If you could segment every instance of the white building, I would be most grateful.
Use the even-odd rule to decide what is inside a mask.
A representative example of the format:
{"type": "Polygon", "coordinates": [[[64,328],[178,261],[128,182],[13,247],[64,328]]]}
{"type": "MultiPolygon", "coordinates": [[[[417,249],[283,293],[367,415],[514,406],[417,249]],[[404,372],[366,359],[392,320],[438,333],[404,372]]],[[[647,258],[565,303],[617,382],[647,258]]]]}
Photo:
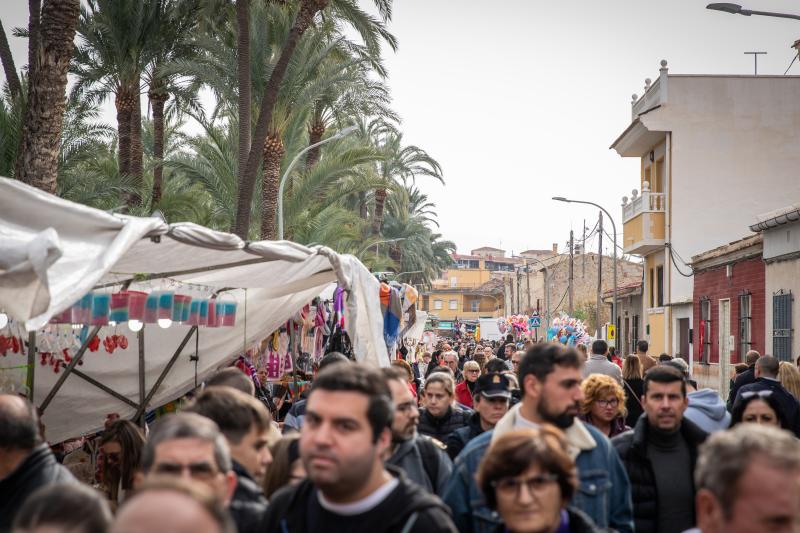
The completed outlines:
{"type": "Polygon", "coordinates": [[[622,156],[640,158],[640,176],[626,176],[625,181],[633,191],[623,200],[624,248],[626,252],[642,256],[645,264],[643,296],[644,338],[650,341],[652,352],[678,353],[680,340],[691,336],[693,281],[690,268],[684,263],[694,255],[740,238],[751,224],[756,214],[777,209],[800,196],[800,76],[734,76],[669,74],[666,61],[662,61],[659,77],[652,83],[647,79],[645,95],[633,97],[631,122],[611,147],[622,156]]]}

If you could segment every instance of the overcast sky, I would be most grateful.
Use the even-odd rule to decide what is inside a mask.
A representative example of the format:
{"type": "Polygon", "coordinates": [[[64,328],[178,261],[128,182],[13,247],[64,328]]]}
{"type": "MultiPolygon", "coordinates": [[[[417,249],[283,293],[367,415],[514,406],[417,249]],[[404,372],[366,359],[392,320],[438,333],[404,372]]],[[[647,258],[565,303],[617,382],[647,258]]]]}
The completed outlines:
{"type": "MultiPolygon", "coordinates": [[[[753,74],[753,59],[743,51],[767,51],[759,60],[759,74],[783,74],[794,56],[790,46],[800,35],[800,21],[739,16],[705,10],[706,0],[481,0],[395,0],[391,29],[400,42],[397,54],[386,53],[395,110],[402,116],[406,142],[420,146],[443,165],[446,186],[427,180],[417,182],[437,205],[442,235],[455,242],[462,253],[485,244],[516,252],[531,248],[548,248],[557,241],[563,247],[572,227],[579,235],[585,218],[592,227],[598,215],[592,207],[553,203],[551,196],[566,196],[601,203],[613,214],[621,234],[620,200],[639,184],[637,161],[620,157],[608,147],[629,124],[631,93],[642,94],[645,78],[657,79],[660,59],[667,59],[671,73],[753,74]]],[[[27,24],[27,1],[4,0],[0,17],[6,29],[27,24]]],[[[743,6],[757,10],[800,13],[800,2],[792,0],[749,0],[743,6]]],[[[25,41],[10,37],[18,68],[26,61],[25,41]]],[[[797,61],[788,73],[800,74],[797,61]]],[[[372,0],[360,0],[366,8],[372,0]]]]}

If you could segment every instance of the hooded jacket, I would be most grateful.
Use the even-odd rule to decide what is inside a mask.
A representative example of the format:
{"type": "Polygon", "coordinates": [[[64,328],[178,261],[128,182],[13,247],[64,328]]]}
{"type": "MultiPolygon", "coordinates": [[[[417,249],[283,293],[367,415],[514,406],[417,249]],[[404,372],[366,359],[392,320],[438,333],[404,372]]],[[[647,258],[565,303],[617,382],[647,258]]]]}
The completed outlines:
{"type": "Polygon", "coordinates": [[[452,471],[452,462],[444,451],[428,437],[418,435],[410,439],[400,443],[386,463],[400,468],[408,479],[430,492],[441,496],[443,493],[452,471]]]}
{"type": "Polygon", "coordinates": [[[77,482],[67,468],[57,462],[52,452],[47,444],[40,444],[5,478],[0,479],[0,533],[10,531],[13,520],[27,498],[38,489],[47,485],[60,482],[77,482]]]}
{"type": "Polygon", "coordinates": [[[730,426],[731,416],[719,395],[712,389],[707,388],[688,393],[688,407],[684,413],[684,417],[692,422],[708,433],[714,432],[726,429],[730,426]]]}
{"type": "MultiPolygon", "coordinates": [[[[625,533],[633,531],[633,512],[628,478],[620,459],[608,439],[595,428],[585,424],[576,418],[573,424],[564,431],[568,445],[566,450],[575,461],[578,471],[579,485],[570,505],[584,511],[600,528],[609,528],[625,533]]],[[[521,404],[517,404],[501,419],[492,431],[484,432],[469,443],[456,459],[453,473],[443,498],[453,512],[453,519],[459,531],[466,533],[492,533],[501,522],[499,514],[489,509],[474,476],[480,462],[493,440],[515,428],[521,404]]]]}
{"type": "MultiPolygon", "coordinates": [[[[439,498],[426,492],[406,478],[402,471],[392,466],[385,467],[391,474],[399,479],[399,485],[369,514],[375,518],[361,522],[358,529],[351,532],[384,533],[453,533],[457,531],[452,522],[449,511],[439,498]]],[[[296,486],[285,487],[276,493],[271,500],[261,531],[281,533],[314,533],[328,530],[322,528],[313,529],[309,522],[309,507],[318,496],[316,488],[310,480],[306,479],[296,486]]]]}

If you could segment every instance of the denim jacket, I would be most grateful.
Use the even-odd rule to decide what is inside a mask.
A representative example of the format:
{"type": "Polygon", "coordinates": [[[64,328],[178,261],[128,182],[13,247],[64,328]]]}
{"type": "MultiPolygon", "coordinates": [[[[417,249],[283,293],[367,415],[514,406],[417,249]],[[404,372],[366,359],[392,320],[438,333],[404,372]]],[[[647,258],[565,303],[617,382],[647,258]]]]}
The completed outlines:
{"type": "MultiPolygon", "coordinates": [[[[571,456],[575,459],[578,471],[579,486],[570,504],[588,514],[599,528],[613,528],[622,533],[633,533],[633,513],[629,479],[618,455],[608,439],[594,427],[587,425],[576,419],[572,426],[565,431],[571,456]]],[[[456,527],[460,532],[485,533],[493,532],[501,522],[500,515],[488,508],[474,477],[480,462],[492,440],[514,428],[519,406],[515,406],[497,425],[494,431],[487,431],[469,442],[455,460],[454,469],[444,495],[444,501],[451,509],[456,527]]]]}

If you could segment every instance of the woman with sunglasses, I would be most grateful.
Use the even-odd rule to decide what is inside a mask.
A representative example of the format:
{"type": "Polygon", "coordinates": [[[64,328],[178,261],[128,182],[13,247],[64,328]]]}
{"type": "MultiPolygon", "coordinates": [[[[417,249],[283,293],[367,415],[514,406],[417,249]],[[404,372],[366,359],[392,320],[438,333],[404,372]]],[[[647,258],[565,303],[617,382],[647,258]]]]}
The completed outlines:
{"type": "Polygon", "coordinates": [[[456,399],[459,403],[473,409],[473,397],[476,383],[481,374],[481,370],[480,365],[476,362],[471,360],[464,363],[463,374],[465,379],[457,385],[455,391],[456,395],[456,399]]]}
{"type": "Polygon", "coordinates": [[[488,507],[499,514],[504,523],[497,527],[496,532],[527,533],[553,533],[558,532],[591,533],[600,531],[586,514],[568,505],[578,485],[576,464],[566,451],[566,444],[563,434],[553,426],[544,425],[537,429],[516,430],[505,434],[493,441],[487,453],[481,461],[477,474],[478,484],[484,495],[488,507]]]}
{"type": "Polygon", "coordinates": [[[614,378],[603,374],[591,374],[581,384],[584,397],[581,406],[581,419],[597,428],[605,435],[610,438],[631,429],[625,424],[626,410],[624,390],[614,378]]]}
{"type": "Polygon", "coordinates": [[[739,393],[733,408],[731,422],[731,427],[741,423],[754,423],[779,427],[786,429],[791,430],[785,418],[782,414],[780,406],[773,394],[772,390],[763,390],[759,391],[748,391],[739,393]]]}
{"type": "Polygon", "coordinates": [[[140,467],[142,451],[145,444],[145,438],[139,427],[131,421],[119,419],[111,423],[103,433],[100,442],[100,447],[103,455],[102,464],[102,480],[113,509],[121,503],[132,489],[134,476],[140,467]]]}

